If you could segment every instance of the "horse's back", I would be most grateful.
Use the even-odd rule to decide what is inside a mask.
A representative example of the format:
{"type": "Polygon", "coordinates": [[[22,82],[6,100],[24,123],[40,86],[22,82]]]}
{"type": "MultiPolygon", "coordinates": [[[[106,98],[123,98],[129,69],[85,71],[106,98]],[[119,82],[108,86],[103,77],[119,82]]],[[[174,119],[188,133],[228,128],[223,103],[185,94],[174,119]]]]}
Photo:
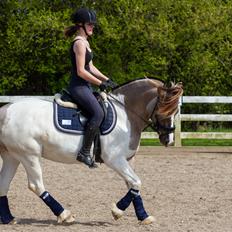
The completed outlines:
{"type": "Polygon", "coordinates": [[[26,110],[27,114],[25,114],[25,116],[29,114],[30,114],[30,112],[40,111],[46,108],[46,110],[50,108],[51,108],[52,111],[52,103],[53,102],[40,99],[34,98],[24,98],[10,104],[9,107],[13,112],[14,110],[14,114],[22,113],[23,112],[24,114],[26,110]]]}
{"type": "Polygon", "coordinates": [[[8,112],[16,115],[20,114],[24,114],[24,117],[29,117],[32,115],[30,114],[41,112],[44,110],[48,111],[50,108],[50,112],[52,112],[52,102],[35,98],[25,98],[14,102],[9,105],[8,112]]]}
{"type": "Polygon", "coordinates": [[[34,142],[33,139],[43,136],[42,132],[46,131],[47,124],[47,120],[52,120],[52,102],[36,99],[30,98],[26,98],[10,104],[8,104],[0,108],[0,116],[1,140],[8,146],[15,147],[19,144],[23,144],[26,146],[30,146],[34,142]]]}

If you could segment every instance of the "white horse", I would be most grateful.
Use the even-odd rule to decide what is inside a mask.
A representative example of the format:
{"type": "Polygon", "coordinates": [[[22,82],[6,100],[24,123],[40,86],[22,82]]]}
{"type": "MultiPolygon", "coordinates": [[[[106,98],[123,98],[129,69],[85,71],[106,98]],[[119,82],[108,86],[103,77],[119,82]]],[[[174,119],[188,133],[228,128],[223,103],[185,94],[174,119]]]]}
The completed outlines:
{"type": "MultiPolygon", "coordinates": [[[[64,163],[80,163],[76,160],[76,156],[81,146],[83,136],[64,133],[57,130],[53,123],[53,102],[27,98],[4,106],[0,108],[0,154],[3,161],[0,176],[0,220],[2,224],[17,223],[17,220],[13,217],[9,208],[7,194],[12,180],[20,163],[22,164],[26,171],[28,180],[28,188],[41,198],[57,217],[58,223],[70,223],[75,220],[70,211],[66,209],[47,192],[44,186],[40,162],[41,157],[51,160],[64,163]]],[[[171,87],[165,87],[161,81],[145,78],[133,81],[116,88],[109,97],[113,103],[117,113],[117,122],[115,127],[110,134],[101,136],[101,157],[105,164],[118,173],[125,181],[129,190],[127,194],[119,201],[112,206],[112,213],[115,219],[120,218],[128,206],[133,202],[137,218],[143,224],[149,224],[153,222],[154,218],[148,215],[144,208],[141,196],[139,191],[141,187],[141,181],[127,161],[135,155],[138,149],[142,131],[150,123],[159,135],[160,142],[166,146],[173,143],[174,117],[177,111],[179,98],[183,92],[181,84],[172,85],[171,87]]]]}

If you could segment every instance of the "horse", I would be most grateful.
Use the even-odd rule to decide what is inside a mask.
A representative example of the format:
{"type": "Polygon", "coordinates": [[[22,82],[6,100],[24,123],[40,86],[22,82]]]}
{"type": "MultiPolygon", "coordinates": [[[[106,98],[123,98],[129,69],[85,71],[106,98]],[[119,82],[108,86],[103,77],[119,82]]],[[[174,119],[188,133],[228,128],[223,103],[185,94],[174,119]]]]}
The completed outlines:
{"type": "MultiPolygon", "coordinates": [[[[82,143],[83,135],[78,135],[61,132],[54,126],[53,119],[53,101],[43,100],[35,98],[25,98],[5,105],[0,108],[0,153],[2,160],[2,166],[0,174],[0,220],[2,224],[15,224],[19,221],[12,215],[9,205],[7,194],[12,180],[20,163],[22,164],[25,169],[28,180],[28,188],[38,196],[51,210],[56,217],[58,223],[75,223],[75,218],[71,211],[63,207],[45,188],[43,181],[40,160],[42,158],[58,162],[69,164],[75,163],[81,165],[83,164],[76,160],[76,155],[80,148],[82,143]]],[[[183,92],[181,83],[173,84],[167,88],[161,80],[146,78],[141,78],[121,85],[112,90],[108,95],[108,101],[111,101],[117,114],[117,121],[114,128],[109,134],[100,136],[101,150],[101,158],[105,164],[121,176],[127,185],[128,191],[117,203],[113,203],[111,211],[114,219],[119,219],[131,203],[133,203],[135,211],[138,221],[142,224],[149,224],[154,221],[154,217],[148,214],[143,205],[142,197],[140,193],[141,185],[141,181],[134,171],[129,161],[134,157],[139,148],[141,133],[147,126],[150,126],[158,133],[160,142],[165,146],[171,145],[174,140],[173,135],[174,129],[174,118],[178,110],[178,105],[179,99],[183,92]]]]}

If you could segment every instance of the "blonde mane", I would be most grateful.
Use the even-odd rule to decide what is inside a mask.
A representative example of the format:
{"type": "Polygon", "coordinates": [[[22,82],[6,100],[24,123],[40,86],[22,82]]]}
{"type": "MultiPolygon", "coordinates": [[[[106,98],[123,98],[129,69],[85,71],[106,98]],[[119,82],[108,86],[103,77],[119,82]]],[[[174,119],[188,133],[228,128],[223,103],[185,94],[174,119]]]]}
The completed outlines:
{"type": "MultiPolygon", "coordinates": [[[[157,106],[157,113],[160,115],[167,117],[175,113],[178,109],[179,98],[183,93],[182,83],[176,83],[178,84],[171,83],[171,87],[166,87],[162,81],[157,79],[153,79],[145,77],[146,78],[135,80],[136,81],[131,81],[120,86],[114,90],[114,93],[122,92],[122,91],[127,94],[130,93],[133,95],[137,93],[135,91],[131,91],[131,87],[132,83],[133,85],[137,84],[137,88],[139,86],[144,89],[140,89],[141,92],[145,91],[144,90],[149,85],[139,85],[140,81],[147,81],[147,83],[151,86],[155,88],[157,88],[158,99],[157,106]]],[[[137,89],[135,90],[138,91],[137,89]]]]}
{"type": "Polygon", "coordinates": [[[158,91],[159,95],[158,104],[158,114],[162,115],[167,117],[174,114],[178,109],[178,105],[180,96],[183,94],[183,90],[182,83],[178,83],[176,84],[172,83],[171,87],[167,87],[163,86],[164,87],[159,87],[158,91]]]}

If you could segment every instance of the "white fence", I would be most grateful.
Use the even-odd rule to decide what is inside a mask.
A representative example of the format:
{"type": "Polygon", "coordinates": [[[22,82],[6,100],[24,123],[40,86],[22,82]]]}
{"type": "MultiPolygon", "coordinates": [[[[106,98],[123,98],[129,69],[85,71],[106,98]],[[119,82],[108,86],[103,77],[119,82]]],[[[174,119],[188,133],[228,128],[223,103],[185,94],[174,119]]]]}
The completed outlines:
{"type": "MultiPolygon", "coordinates": [[[[175,146],[180,147],[181,145],[181,139],[189,138],[220,139],[232,139],[232,133],[226,132],[210,132],[206,133],[200,132],[181,132],[181,122],[184,121],[232,121],[232,114],[225,114],[227,115],[219,114],[181,114],[181,108],[182,104],[187,103],[213,103],[224,103],[232,104],[232,97],[220,96],[208,96],[210,97],[204,96],[183,96],[180,102],[179,107],[179,112],[176,116],[175,123],[176,128],[175,133],[175,146]]],[[[0,96],[0,103],[4,103],[13,102],[18,99],[28,97],[32,97],[32,96],[0,96]]],[[[153,132],[142,132],[142,138],[157,138],[157,133],[153,132]]],[[[53,100],[53,96],[33,96],[33,97],[41,99],[48,100],[53,100]]]]}
{"type": "MultiPolygon", "coordinates": [[[[232,133],[226,132],[182,132],[181,129],[181,122],[184,121],[232,121],[232,114],[224,114],[226,115],[220,114],[181,114],[181,108],[182,104],[187,103],[211,103],[221,103],[232,104],[232,97],[218,96],[219,97],[209,96],[210,97],[204,96],[183,96],[180,103],[179,108],[179,113],[180,114],[176,115],[175,124],[176,128],[175,133],[175,146],[180,147],[181,145],[181,139],[189,138],[220,139],[232,139],[232,133]]],[[[154,133],[152,132],[150,133],[144,133],[142,137],[145,138],[153,138],[158,136],[154,133]]]]}
{"type": "MultiPolygon", "coordinates": [[[[206,133],[200,132],[181,132],[181,121],[232,121],[232,114],[224,114],[226,115],[220,114],[180,114],[177,118],[176,124],[177,129],[176,133],[175,146],[181,146],[181,139],[186,138],[191,138],[222,139],[232,139],[232,133],[226,132],[210,132],[206,133]]],[[[183,96],[182,99],[182,103],[204,103],[211,104],[216,103],[231,104],[232,102],[232,97],[218,96],[208,96],[210,97],[202,96],[183,96]]]]}

